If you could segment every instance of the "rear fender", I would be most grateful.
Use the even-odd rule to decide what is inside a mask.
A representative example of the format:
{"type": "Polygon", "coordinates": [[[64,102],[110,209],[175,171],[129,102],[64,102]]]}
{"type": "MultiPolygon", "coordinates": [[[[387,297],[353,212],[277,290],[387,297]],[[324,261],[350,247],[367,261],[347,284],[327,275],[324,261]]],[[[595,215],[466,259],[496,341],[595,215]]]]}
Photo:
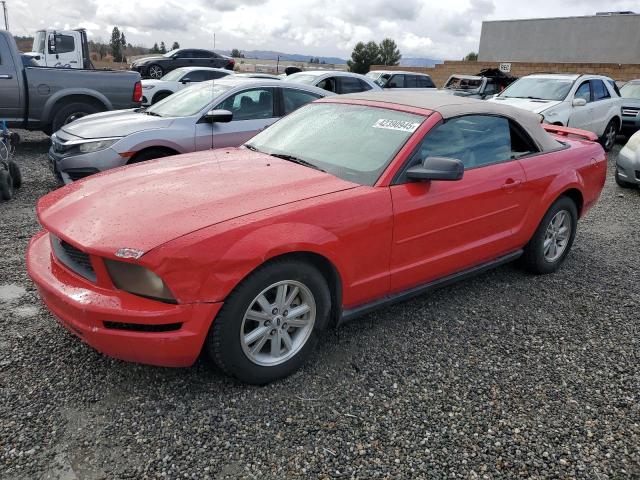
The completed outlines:
{"type": "Polygon", "coordinates": [[[71,89],[64,89],[57,92],[48,98],[43,108],[41,119],[44,124],[48,124],[52,120],[51,116],[59,104],[68,100],[72,102],[75,101],[71,97],[86,97],[100,104],[102,104],[105,110],[112,110],[113,106],[106,96],[95,90],[80,88],[75,88],[71,89]]]}

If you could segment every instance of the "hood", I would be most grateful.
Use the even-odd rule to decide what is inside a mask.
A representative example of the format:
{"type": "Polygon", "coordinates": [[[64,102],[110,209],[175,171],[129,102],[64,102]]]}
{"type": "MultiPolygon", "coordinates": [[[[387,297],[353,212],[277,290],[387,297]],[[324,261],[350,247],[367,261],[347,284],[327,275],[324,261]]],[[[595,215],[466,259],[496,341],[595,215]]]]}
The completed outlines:
{"type": "Polygon", "coordinates": [[[62,131],[68,134],[76,136],[84,139],[114,137],[123,137],[140,131],[163,128],[169,127],[174,119],[172,118],[165,118],[149,115],[133,110],[121,110],[104,112],[84,117],[63,127],[62,131]]]}
{"type": "Polygon", "coordinates": [[[132,65],[138,65],[145,64],[150,62],[154,62],[163,60],[167,60],[167,57],[159,56],[154,56],[150,57],[147,57],[139,59],[135,61],[134,61],[132,65]]]}
{"type": "Polygon", "coordinates": [[[523,98],[517,98],[496,97],[487,101],[494,101],[498,103],[509,105],[534,112],[535,113],[541,113],[546,110],[556,106],[562,103],[562,101],[546,100],[539,100],[523,98]]]}
{"type": "Polygon", "coordinates": [[[193,153],[146,162],[103,173],[69,185],[44,196],[38,203],[38,218],[47,229],[92,253],[112,255],[120,248],[134,248],[146,252],[171,240],[200,229],[252,213],[309,198],[358,187],[358,185],[317,170],[246,149],[235,148],[193,153]]]}
{"type": "Polygon", "coordinates": [[[479,96],[479,89],[468,90],[458,89],[445,88],[441,90],[444,91],[442,92],[449,94],[462,97],[470,97],[479,96]]]}

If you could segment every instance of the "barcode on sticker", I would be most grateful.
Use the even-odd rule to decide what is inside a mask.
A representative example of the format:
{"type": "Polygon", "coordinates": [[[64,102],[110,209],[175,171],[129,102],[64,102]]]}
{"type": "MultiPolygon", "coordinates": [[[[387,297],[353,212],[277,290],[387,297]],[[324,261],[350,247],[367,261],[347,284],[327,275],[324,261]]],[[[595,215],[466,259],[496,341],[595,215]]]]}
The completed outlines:
{"type": "Polygon", "coordinates": [[[418,128],[420,124],[412,122],[399,120],[379,119],[373,126],[373,128],[378,128],[385,129],[394,130],[412,133],[418,128]]]}

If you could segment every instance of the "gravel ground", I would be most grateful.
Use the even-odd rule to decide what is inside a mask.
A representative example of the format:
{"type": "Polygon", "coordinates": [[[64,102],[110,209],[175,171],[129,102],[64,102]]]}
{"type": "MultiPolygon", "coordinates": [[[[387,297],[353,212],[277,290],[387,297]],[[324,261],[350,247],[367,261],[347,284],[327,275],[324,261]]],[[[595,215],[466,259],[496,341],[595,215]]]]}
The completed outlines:
{"type": "Polygon", "coordinates": [[[640,478],[640,353],[639,334],[640,274],[636,265],[640,242],[640,190],[622,191],[612,180],[614,153],[610,159],[610,174],[600,202],[581,224],[573,250],[561,272],[545,277],[532,277],[509,265],[439,292],[381,310],[327,334],[307,366],[291,378],[263,387],[246,386],[228,379],[203,359],[190,369],[171,370],[124,363],[100,355],[63,330],[42,306],[25,270],[23,256],[28,240],[38,229],[34,211],[35,199],[56,187],[45,161],[47,138],[22,132],[25,138],[18,155],[27,183],[12,202],[0,204],[0,398],[0,477],[21,479],[230,478],[564,478],[607,479],[640,478]]]}

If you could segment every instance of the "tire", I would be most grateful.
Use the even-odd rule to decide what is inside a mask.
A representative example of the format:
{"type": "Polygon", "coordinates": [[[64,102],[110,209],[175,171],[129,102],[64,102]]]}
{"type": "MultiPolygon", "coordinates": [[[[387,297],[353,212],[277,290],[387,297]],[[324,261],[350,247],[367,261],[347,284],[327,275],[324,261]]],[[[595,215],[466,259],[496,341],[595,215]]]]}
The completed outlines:
{"type": "Polygon", "coordinates": [[[16,189],[21,188],[23,181],[21,172],[16,162],[10,159],[9,164],[9,171],[12,181],[13,188],[16,189]]]}
{"type": "Polygon", "coordinates": [[[94,105],[87,103],[72,103],[63,106],[58,109],[53,117],[51,131],[54,132],[58,131],[63,126],[79,118],[102,111],[94,105]]]}
{"type": "Polygon", "coordinates": [[[318,333],[328,325],[331,308],[331,297],[325,277],[314,267],[306,263],[290,259],[285,259],[272,262],[256,270],[238,285],[225,301],[222,308],[214,320],[205,344],[205,350],[222,371],[246,383],[261,385],[288,376],[301,367],[317,343],[318,333]],[[285,299],[297,288],[297,294],[288,306],[278,302],[277,294],[283,283],[287,284],[285,299]],[[299,308],[304,311],[305,305],[309,310],[294,321],[288,314],[288,309],[299,308]],[[250,309],[258,313],[260,319],[245,318],[250,309]],[[250,332],[265,332],[251,340],[244,341],[250,332]],[[261,296],[267,303],[265,309],[259,306],[257,299],[261,296]],[[278,353],[273,355],[274,342],[279,342],[278,353]],[[296,322],[299,326],[288,325],[287,321],[296,322]]]}
{"type": "Polygon", "coordinates": [[[8,171],[4,170],[0,170],[0,199],[8,201],[12,198],[14,193],[12,180],[10,175],[8,171]]]}
{"type": "Polygon", "coordinates": [[[148,77],[154,79],[160,79],[163,75],[164,77],[164,70],[161,66],[156,64],[153,64],[148,67],[147,73],[148,71],[148,77]]]}
{"type": "Polygon", "coordinates": [[[173,93],[167,92],[159,92],[153,97],[151,103],[152,105],[166,98],[172,94],[173,93]]]}
{"type": "MultiPolygon", "coordinates": [[[[522,257],[522,262],[526,269],[531,272],[537,274],[547,274],[552,273],[558,270],[564,261],[570,250],[575,238],[577,223],[577,207],[573,200],[563,195],[551,206],[543,218],[533,236],[524,249],[524,253],[522,257]],[[546,253],[545,245],[551,226],[552,221],[557,221],[561,218],[566,218],[567,224],[560,225],[570,225],[570,233],[564,235],[565,241],[561,251],[556,251],[557,256],[552,255],[553,247],[546,253]],[[566,217],[559,217],[562,211],[566,217]]],[[[562,242],[562,236],[557,234],[551,239],[551,244],[562,242]]]]}
{"type": "Polygon", "coordinates": [[[604,150],[608,152],[614,147],[616,143],[616,139],[618,131],[618,123],[616,119],[612,119],[607,125],[603,134],[599,139],[599,142],[602,146],[604,150]]]}
{"type": "Polygon", "coordinates": [[[154,159],[161,158],[168,156],[176,154],[166,149],[158,148],[148,148],[150,149],[144,150],[133,157],[129,160],[128,164],[134,164],[154,159]]]}
{"type": "Polygon", "coordinates": [[[615,180],[618,186],[622,188],[633,188],[635,185],[633,183],[627,182],[621,179],[617,170],[616,169],[615,176],[615,180]]]}

